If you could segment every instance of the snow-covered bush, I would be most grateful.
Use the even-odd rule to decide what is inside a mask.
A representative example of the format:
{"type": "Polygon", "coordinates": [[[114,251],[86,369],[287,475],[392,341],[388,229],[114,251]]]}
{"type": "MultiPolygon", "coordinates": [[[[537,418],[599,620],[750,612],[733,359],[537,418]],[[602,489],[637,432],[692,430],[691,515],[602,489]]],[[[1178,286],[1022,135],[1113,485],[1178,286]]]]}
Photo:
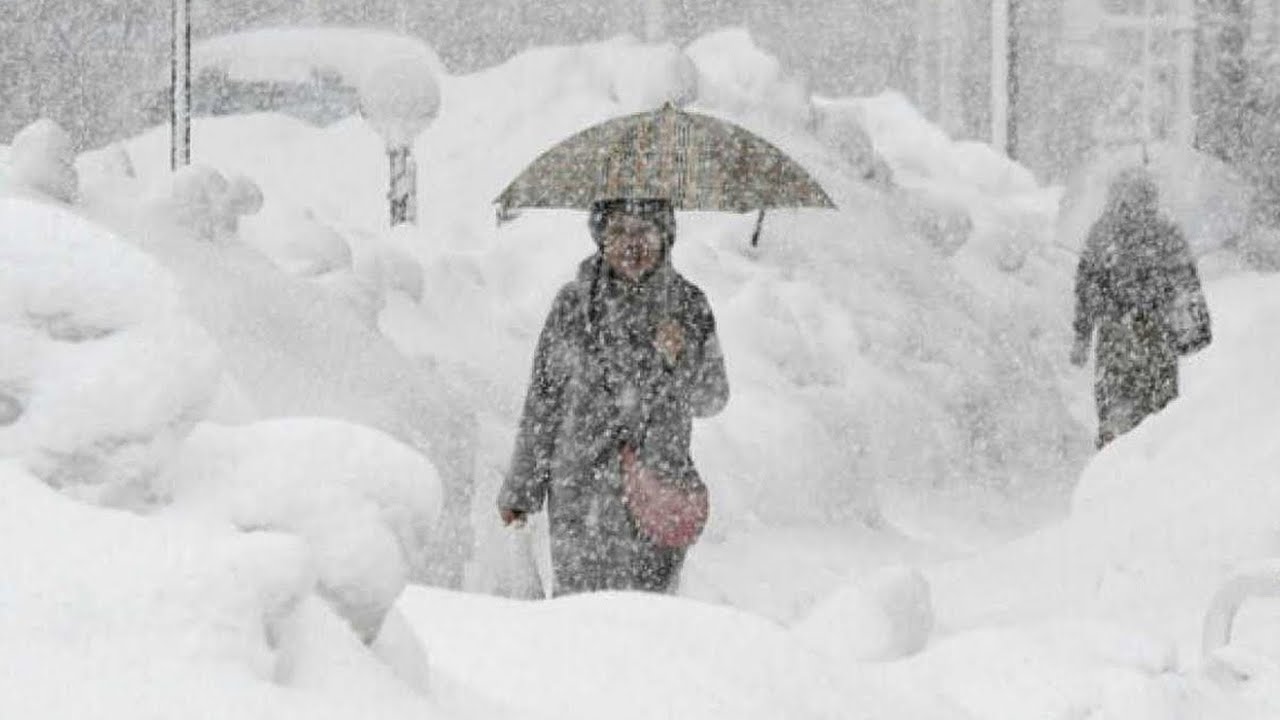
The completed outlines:
{"type": "Polygon", "coordinates": [[[158,469],[203,411],[211,397],[220,371],[220,356],[206,334],[185,313],[180,289],[172,277],[149,257],[114,236],[63,209],[19,199],[0,199],[0,347],[0,395],[4,396],[6,422],[0,425],[0,455],[21,458],[29,469],[47,483],[77,497],[101,503],[132,505],[163,499],[164,492],[156,483],[158,469]]]}
{"type": "Polygon", "coordinates": [[[433,465],[423,456],[382,433],[338,420],[281,419],[234,427],[201,424],[189,438],[167,472],[177,507],[199,513],[213,513],[243,530],[268,530],[295,533],[304,539],[316,568],[320,592],[366,641],[374,640],[389,609],[405,586],[410,569],[425,565],[425,549],[441,508],[441,481],[433,465]]]}
{"type": "Polygon", "coordinates": [[[13,138],[9,155],[9,182],[18,189],[30,191],[61,202],[71,203],[77,199],[79,192],[79,181],[75,166],[76,149],[70,136],[59,124],[47,119],[41,119],[23,129],[13,138]]]}

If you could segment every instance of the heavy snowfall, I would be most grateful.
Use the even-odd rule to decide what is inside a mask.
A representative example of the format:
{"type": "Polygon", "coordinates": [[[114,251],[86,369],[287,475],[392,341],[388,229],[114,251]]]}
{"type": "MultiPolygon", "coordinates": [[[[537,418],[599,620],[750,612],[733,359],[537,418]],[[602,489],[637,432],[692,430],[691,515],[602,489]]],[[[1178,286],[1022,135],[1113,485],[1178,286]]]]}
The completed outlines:
{"type": "Polygon", "coordinates": [[[98,719],[829,718],[927,720],[1258,720],[1280,718],[1280,415],[1280,82],[1280,2],[1037,0],[614,1],[175,0],[169,3],[10,0],[0,15],[0,718],[98,719]],[[566,592],[557,584],[556,513],[499,514],[547,312],[596,247],[585,208],[505,207],[495,201],[542,154],[593,125],[669,106],[734,125],[772,145],[819,184],[834,207],[770,207],[766,213],[677,209],[666,261],[706,295],[731,392],[718,415],[692,419],[692,457],[710,499],[710,516],[667,591],[566,592]],[[1185,239],[1212,323],[1212,340],[1175,359],[1176,396],[1105,438],[1104,345],[1077,357],[1079,277],[1123,180],[1138,171],[1158,198],[1159,221],[1185,239]]]}

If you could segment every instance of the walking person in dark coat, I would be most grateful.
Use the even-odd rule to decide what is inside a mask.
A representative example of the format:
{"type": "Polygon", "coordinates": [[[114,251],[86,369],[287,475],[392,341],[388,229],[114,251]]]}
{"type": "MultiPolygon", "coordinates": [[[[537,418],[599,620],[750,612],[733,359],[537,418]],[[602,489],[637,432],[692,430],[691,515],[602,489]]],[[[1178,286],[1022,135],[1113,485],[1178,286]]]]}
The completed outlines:
{"type": "Polygon", "coordinates": [[[1124,172],[1110,185],[1107,209],[1092,228],[1078,266],[1076,281],[1075,343],[1070,357],[1073,365],[1085,365],[1095,327],[1098,332],[1095,378],[1095,394],[1099,423],[1097,446],[1101,448],[1165,406],[1178,396],[1178,357],[1200,350],[1211,341],[1210,322],[1194,259],[1182,231],[1160,215],[1158,190],[1148,173],[1135,169],[1124,172]]]}
{"type": "Polygon", "coordinates": [[[600,251],[580,264],[578,276],[559,291],[538,341],[532,375],[510,470],[497,502],[504,523],[518,522],[548,504],[555,594],[608,590],[673,591],[687,548],[660,544],[640,530],[624,496],[622,452],[633,453],[639,463],[686,490],[705,491],[690,458],[691,418],[717,414],[728,401],[728,385],[711,309],[703,293],[673,269],[669,255],[675,238],[674,212],[666,200],[607,200],[593,205],[589,229],[600,251]]]}

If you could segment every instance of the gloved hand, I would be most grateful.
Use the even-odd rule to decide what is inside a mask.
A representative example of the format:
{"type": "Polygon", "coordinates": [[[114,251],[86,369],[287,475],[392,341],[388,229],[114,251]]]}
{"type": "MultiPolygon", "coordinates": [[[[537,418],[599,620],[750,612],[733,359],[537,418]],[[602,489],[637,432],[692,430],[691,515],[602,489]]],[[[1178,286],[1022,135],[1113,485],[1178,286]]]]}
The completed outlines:
{"type": "Polygon", "coordinates": [[[671,320],[667,320],[658,329],[654,343],[668,366],[675,366],[684,347],[684,331],[680,324],[671,320]]]}
{"type": "Polygon", "coordinates": [[[1088,361],[1088,357],[1090,346],[1089,338],[1077,338],[1072,347],[1069,359],[1072,365],[1079,367],[1083,367],[1088,361]]]}

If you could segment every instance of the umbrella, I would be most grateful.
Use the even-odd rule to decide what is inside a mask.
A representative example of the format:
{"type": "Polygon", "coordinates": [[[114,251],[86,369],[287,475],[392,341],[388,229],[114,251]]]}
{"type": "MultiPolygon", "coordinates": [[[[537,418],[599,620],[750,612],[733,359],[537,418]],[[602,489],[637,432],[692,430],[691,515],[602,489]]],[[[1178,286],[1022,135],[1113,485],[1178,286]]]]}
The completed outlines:
{"type": "Polygon", "coordinates": [[[743,212],[758,211],[755,245],[765,209],[802,207],[835,208],[829,196],[804,168],[767,141],[738,126],[720,119],[681,110],[669,103],[657,110],[614,119],[581,131],[542,154],[496,198],[500,218],[510,217],[515,208],[589,209],[595,200],[620,197],[669,199],[675,209],[743,212]]]}

